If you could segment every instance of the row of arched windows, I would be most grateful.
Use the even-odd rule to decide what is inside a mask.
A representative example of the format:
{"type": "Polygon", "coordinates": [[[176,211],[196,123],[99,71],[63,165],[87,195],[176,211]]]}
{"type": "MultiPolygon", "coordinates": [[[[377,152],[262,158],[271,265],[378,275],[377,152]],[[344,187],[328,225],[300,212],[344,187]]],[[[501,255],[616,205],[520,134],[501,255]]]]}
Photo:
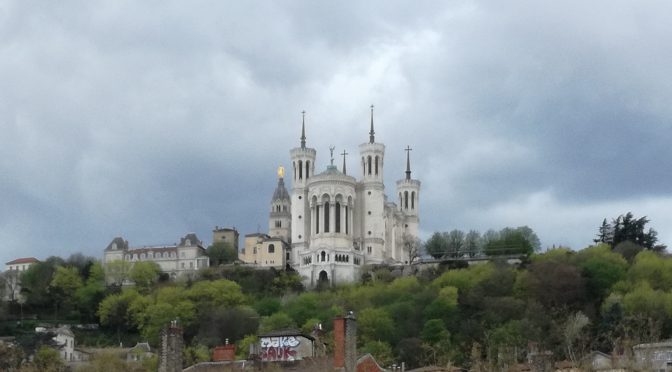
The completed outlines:
{"type": "Polygon", "coordinates": [[[133,260],[138,260],[160,258],[176,258],[177,256],[175,252],[147,252],[149,253],[129,254],[125,255],[126,260],[132,261],[133,260]]]}
{"type": "Polygon", "coordinates": [[[366,157],[366,160],[363,156],[362,159],[362,163],[363,167],[364,175],[371,175],[373,174],[378,175],[379,173],[379,169],[380,157],[376,155],[375,158],[370,155],[366,157]]]}
{"type": "Polygon", "coordinates": [[[275,206],[274,206],[272,211],[275,212],[287,212],[288,210],[287,205],[277,205],[275,206]]]}
{"type": "MultiPolygon", "coordinates": [[[[313,197],[314,219],[315,223],[314,228],[316,235],[322,232],[327,233],[332,232],[332,208],[333,210],[333,232],[340,233],[350,234],[350,209],[347,205],[343,205],[340,200],[340,195],[335,199],[339,200],[334,203],[330,202],[328,195],[325,195],[322,202],[318,204],[317,197],[313,197]]],[[[353,200],[349,197],[349,204],[353,200]]]]}
{"type": "Polygon", "coordinates": [[[338,262],[343,262],[348,263],[349,261],[349,255],[337,254],[335,256],[335,261],[338,262]]]}
{"type": "MultiPolygon", "coordinates": [[[[350,262],[350,256],[346,254],[335,254],[334,256],[335,262],[348,263],[350,262]]],[[[317,262],[329,262],[330,258],[330,254],[323,251],[317,255],[317,262]]],[[[312,256],[305,256],[302,260],[303,265],[308,265],[312,264],[312,256]]],[[[360,265],[361,261],[360,257],[353,257],[353,263],[356,265],[360,265]]]]}
{"type": "MultiPolygon", "coordinates": [[[[402,197],[402,193],[399,193],[399,201],[400,209],[409,209],[409,192],[405,190],[402,197]]],[[[410,194],[410,209],[415,209],[416,192],[413,190],[410,194]]]]}
{"type": "MultiPolygon", "coordinates": [[[[298,160],[298,165],[297,167],[297,162],[293,162],[294,173],[294,177],[295,181],[297,179],[302,180],[304,176],[304,163],[302,160],[298,160]],[[298,169],[298,174],[297,172],[298,169]]],[[[310,168],[310,161],[306,159],[305,164],[305,178],[307,179],[309,178],[310,168]]]]}

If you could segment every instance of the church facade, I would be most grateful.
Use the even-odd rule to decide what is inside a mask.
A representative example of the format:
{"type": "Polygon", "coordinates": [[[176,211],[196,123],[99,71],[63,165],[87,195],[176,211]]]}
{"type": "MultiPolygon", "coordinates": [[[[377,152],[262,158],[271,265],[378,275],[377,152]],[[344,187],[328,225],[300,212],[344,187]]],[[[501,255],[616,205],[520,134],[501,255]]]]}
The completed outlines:
{"type": "Polygon", "coordinates": [[[280,237],[288,243],[288,263],[301,275],[306,286],[314,287],[321,283],[333,284],[354,282],[361,278],[361,269],[364,265],[377,264],[404,264],[410,262],[409,251],[405,248],[404,240],[418,238],[420,181],[411,177],[410,162],[410,148],[407,148],[407,160],[405,177],[397,181],[393,201],[386,196],[384,183],[385,157],[385,145],[375,141],[375,136],[372,107],[371,123],[368,142],[359,145],[359,167],[356,177],[347,173],[345,158],[347,152],[343,151],[343,165],[341,169],[334,165],[333,146],[331,149],[331,163],[325,170],[315,173],[317,150],[306,145],[305,126],[305,116],[302,125],[302,133],[299,146],[290,150],[291,166],[288,175],[292,183],[290,192],[286,191],[284,184],[284,170],[279,171],[279,181],[272,200],[269,221],[269,237],[280,237]]]}

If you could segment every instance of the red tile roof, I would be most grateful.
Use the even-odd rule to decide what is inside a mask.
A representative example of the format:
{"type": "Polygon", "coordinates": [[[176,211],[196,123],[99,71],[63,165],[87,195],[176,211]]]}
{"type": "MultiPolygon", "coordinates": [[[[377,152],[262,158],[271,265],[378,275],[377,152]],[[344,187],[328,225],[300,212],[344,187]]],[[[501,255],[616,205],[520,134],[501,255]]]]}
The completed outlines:
{"type": "Polygon", "coordinates": [[[30,257],[26,258],[19,258],[12,261],[6,263],[6,265],[18,264],[33,263],[39,262],[40,261],[33,257],[30,257]]]}

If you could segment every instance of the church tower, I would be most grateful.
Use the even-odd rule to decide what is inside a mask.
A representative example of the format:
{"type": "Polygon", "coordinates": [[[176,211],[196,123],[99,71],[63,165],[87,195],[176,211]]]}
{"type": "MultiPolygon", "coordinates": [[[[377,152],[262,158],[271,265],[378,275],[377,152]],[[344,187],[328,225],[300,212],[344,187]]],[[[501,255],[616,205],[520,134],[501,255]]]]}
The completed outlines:
{"type": "Polygon", "coordinates": [[[375,106],[371,105],[371,119],[369,137],[369,142],[359,145],[361,161],[362,176],[360,186],[362,191],[361,196],[358,200],[359,204],[358,212],[359,230],[354,232],[359,236],[360,249],[363,253],[367,263],[380,263],[385,257],[384,253],[386,228],[384,219],[385,213],[385,201],[383,176],[385,144],[375,142],[375,136],[373,112],[375,106]]]}
{"type": "Polygon", "coordinates": [[[411,177],[410,158],[410,151],[412,151],[409,145],[405,150],[407,153],[407,160],[405,178],[397,181],[398,206],[404,217],[403,233],[414,237],[418,237],[419,213],[419,203],[420,181],[411,177]]]}
{"type": "Polygon", "coordinates": [[[271,209],[269,217],[269,235],[272,237],[278,237],[288,243],[290,242],[291,222],[291,200],[284,183],[284,178],[285,172],[284,167],[278,167],[278,183],[273,195],[271,203],[271,209]]]}
{"type": "Polygon", "coordinates": [[[300,146],[290,150],[290,154],[292,166],[291,217],[292,221],[291,238],[292,246],[293,262],[298,262],[298,254],[307,248],[307,243],[310,238],[310,214],[308,198],[308,181],[314,174],[316,153],[315,149],[306,147],[305,124],[305,110],[302,113],[302,130],[300,140],[300,146]]]}

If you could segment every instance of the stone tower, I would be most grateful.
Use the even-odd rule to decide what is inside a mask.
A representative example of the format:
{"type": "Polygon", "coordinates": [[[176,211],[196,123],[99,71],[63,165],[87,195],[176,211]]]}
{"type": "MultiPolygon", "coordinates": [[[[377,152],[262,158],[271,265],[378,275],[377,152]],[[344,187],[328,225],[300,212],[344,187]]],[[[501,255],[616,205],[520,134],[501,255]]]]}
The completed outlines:
{"type": "Polygon", "coordinates": [[[300,146],[290,150],[292,166],[292,176],[293,178],[291,196],[291,215],[295,222],[292,227],[291,232],[292,262],[298,262],[298,253],[306,249],[310,236],[310,222],[308,216],[310,212],[309,207],[307,182],[314,174],[316,154],[316,149],[306,147],[305,124],[305,110],[302,117],[302,130],[300,140],[300,146]]]}
{"type": "Polygon", "coordinates": [[[371,106],[371,119],[369,137],[369,142],[359,145],[361,160],[362,177],[361,181],[362,197],[357,200],[358,204],[357,209],[360,224],[355,229],[355,235],[359,237],[360,248],[364,254],[368,263],[381,263],[385,257],[385,231],[384,214],[385,200],[383,175],[385,144],[375,142],[375,137],[373,113],[373,106],[371,106]]]}
{"type": "Polygon", "coordinates": [[[419,203],[420,181],[411,177],[410,158],[411,147],[408,147],[404,150],[407,151],[407,160],[405,178],[397,181],[398,205],[399,210],[403,213],[404,219],[403,234],[407,234],[413,236],[418,236],[419,215],[419,203]]]}
{"type": "Polygon", "coordinates": [[[291,200],[284,183],[284,179],[285,171],[283,167],[279,167],[278,172],[278,183],[273,195],[271,203],[271,209],[269,217],[269,235],[272,237],[278,237],[288,243],[290,242],[291,226],[291,200]]]}

